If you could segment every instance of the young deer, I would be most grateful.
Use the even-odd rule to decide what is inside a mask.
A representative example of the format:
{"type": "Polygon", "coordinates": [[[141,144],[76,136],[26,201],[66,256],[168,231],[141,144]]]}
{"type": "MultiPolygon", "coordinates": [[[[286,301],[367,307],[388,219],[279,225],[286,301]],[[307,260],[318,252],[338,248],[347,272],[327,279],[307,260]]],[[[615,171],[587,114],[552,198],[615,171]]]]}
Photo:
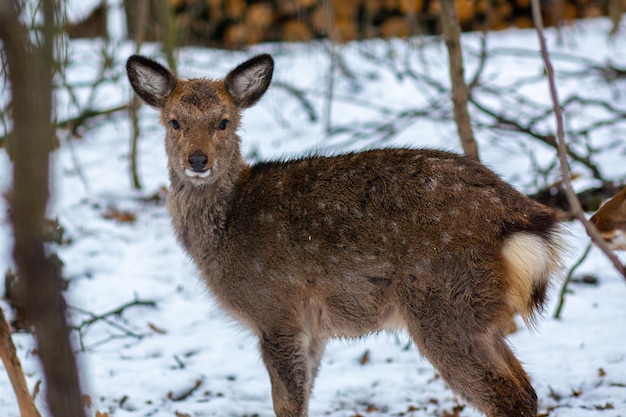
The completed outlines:
{"type": "Polygon", "coordinates": [[[358,337],[385,329],[407,329],[419,350],[432,363],[452,389],[489,417],[536,416],[538,399],[528,377],[506,342],[503,333],[517,314],[530,323],[544,302],[551,275],[558,269],[560,254],[559,216],[554,211],[528,199],[475,160],[437,150],[381,149],[329,157],[313,156],[300,159],[247,165],[242,158],[238,132],[242,110],[254,105],[267,90],[273,74],[273,59],[261,54],[234,68],[223,80],[180,79],[159,64],[141,56],[131,56],[126,64],[129,80],[136,93],[150,105],[160,110],[160,120],[166,130],[166,147],[171,186],[167,204],[178,240],[195,262],[212,293],[225,310],[250,328],[258,338],[262,358],[270,374],[275,414],[280,417],[307,415],[307,405],[326,340],[335,337],[358,337]]]}
{"type": "Polygon", "coordinates": [[[612,250],[626,250],[626,187],[617,194],[604,204],[590,219],[595,225],[609,245],[612,250]]]}

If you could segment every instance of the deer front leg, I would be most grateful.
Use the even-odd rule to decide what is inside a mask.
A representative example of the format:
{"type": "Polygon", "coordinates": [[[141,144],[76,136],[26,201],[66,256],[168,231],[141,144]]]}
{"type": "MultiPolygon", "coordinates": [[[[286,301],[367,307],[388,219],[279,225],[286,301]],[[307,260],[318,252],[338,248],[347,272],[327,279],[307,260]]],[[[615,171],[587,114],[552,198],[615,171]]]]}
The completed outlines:
{"type": "Polygon", "coordinates": [[[277,417],[306,417],[308,413],[308,401],[324,346],[324,341],[320,339],[314,339],[302,332],[295,331],[291,332],[282,331],[263,334],[260,339],[260,347],[263,360],[269,372],[272,388],[272,394],[274,409],[277,417]]]}

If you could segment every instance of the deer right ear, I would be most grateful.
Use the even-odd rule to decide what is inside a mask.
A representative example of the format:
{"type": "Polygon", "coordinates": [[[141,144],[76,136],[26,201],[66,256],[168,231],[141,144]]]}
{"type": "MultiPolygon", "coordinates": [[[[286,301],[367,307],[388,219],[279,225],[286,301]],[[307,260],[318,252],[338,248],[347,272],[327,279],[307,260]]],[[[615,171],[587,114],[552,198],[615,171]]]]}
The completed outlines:
{"type": "Polygon", "coordinates": [[[174,91],[178,79],[167,69],[158,63],[145,57],[137,55],[133,55],[128,60],[126,65],[127,73],[130,83],[136,93],[148,104],[156,108],[162,108],[168,96],[174,91]]]}

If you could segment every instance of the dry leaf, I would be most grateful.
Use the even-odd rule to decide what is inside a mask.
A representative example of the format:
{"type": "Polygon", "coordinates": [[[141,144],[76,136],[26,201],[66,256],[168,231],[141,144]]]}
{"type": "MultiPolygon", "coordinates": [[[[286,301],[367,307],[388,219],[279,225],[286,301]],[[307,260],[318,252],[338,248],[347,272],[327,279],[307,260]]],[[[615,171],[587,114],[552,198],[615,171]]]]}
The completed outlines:
{"type": "Polygon", "coordinates": [[[143,201],[156,203],[157,204],[161,204],[165,202],[168,194],[168,189],[164,186],[160,186],[157,191],[151,195],[147,197],[142,199],[143,201]]]}
{"type": "Polygon", "coordinates": [[[454,406],[451,413],[445,410],[443,412],[442,417],[460,417],[461,413],[460,415],[461,412],[464,408],[464,406],[454,406]]]}
{"type": "Polygon", "coordinates": [[[368,348],[363,354],[358,362],[362,365],[364,365],[370,362],[370,352],[368,348]]]}
{"type": "Polygon", "coordinates": [[[119,210],[114,207],[109,207],[103,215],[104,218],[107,219],[114,220],[121,223],[134,223],[136,220],[136,214],[132,212],[123,210],[119,210]]]}
{"type": "Polygon", "coordinates": [[[106,412],[102,412],[102,413],[98,411],[96,411],[95,416],[96,417],[109,417],[109,414],[106,412]]]}
{"type": "Polygon", "coordinates": [[[91,408],[92,405],[92,401],[91,396],[87,394],[83,394],[82,397],[83,404],[88,408],[91,408]]]}

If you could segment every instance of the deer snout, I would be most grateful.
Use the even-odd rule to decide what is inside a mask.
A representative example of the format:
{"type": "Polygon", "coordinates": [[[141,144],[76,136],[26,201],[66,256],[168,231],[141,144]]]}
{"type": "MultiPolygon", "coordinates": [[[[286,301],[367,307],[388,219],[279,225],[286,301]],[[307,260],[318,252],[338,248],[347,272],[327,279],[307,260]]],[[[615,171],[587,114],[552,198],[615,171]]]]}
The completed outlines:
{"type": "Polygon", "coordinates": [[[185,175],[191,178],[207,178],[211,173],[208,156],[202,151],[197,150],[190,154],[187,160],[188,166],[185,170],[185,175]]]}
{"type": "Polygon", "coordinates": [[[202,172],[206,170],[208,162],[208,158],[206,155],[200,154],[192,154],[189,158],[188,160],[191,168],[194,172],[202,172]]]}

